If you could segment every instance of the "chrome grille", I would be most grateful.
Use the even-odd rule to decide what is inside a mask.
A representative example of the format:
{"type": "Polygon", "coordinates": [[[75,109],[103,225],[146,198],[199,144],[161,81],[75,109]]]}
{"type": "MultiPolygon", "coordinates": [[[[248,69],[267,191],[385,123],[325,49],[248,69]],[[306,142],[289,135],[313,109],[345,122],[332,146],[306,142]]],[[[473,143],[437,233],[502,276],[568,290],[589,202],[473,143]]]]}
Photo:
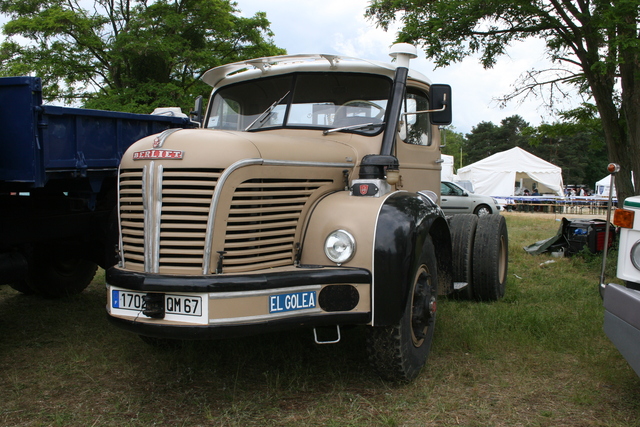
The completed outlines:
{"type": "Polygon", "coordinates": [[[185,269],[184,273],[202,273],[202,266],[207,223],[215,185],[223,170],[171,169],[164,169],[162,184],[162,201],[159,258],[159,272],[163,272],[163,268],[169,268],[173,271],[185,269]]]}
{"type": "MultiPolygon", "coordinates": [[[[179,169],[156,167],[152,164],[142,169],[121,169],[119,178],[120,192],[120,213],[123,257],[126,268],[135,271],[157,272],[163,274],[203,274],[206,236],[215,188],[223,170],[219,169],[179,169]]],[[[223,247],[224,253],[222,267],[224,273],[245,272],[293,264],[295,243],[301,216],[308,207],[310,197],[323,186],[327,192],[336,186],[333,179],[297,179],[293,178],[271,179],[249,179],[236,186],[229,206],[218,206],[215,215],[219,216],[217,224],[224,224],[226,229],[213,229],[212,252],[215,260],[223,247]]],[[[220,265],[215,263],[209,270],[212,274],[220,265]]]]}
{"type": "MultiPolygon", "coordinates": [[[[216,183],[222,171],[203,169],[163,169],[160,182],[162,184],[158,257],[158,272],[194,274],[201,274],[207,223],[212,198],[216,183]]],[[[153,233],[157,218],[145,230],[143,193],[149,199],[155,192],[149,191],[150,186],[145,183],[144,173],[142,169],[121,170],[120,177],[120,210],[123,254],[126,267],[133,270],[144,271],[145,233],[153,233]]]]}
{"type": "Polygon", "coordinates": [[[322,186],[334,184],[332,180],[312,179],[251,179],[239,185],[234,193],[229,212],[224,247],[224,272],[249,271],[293,264],[295,235],[301,214],[310,196],[322,186]]]}
{"type": "Polygon", "coordinates": [[[143,190],[143,169],[137,169],[121,170],[119,178],[120,216],[120,222],[122,241],[122,247],[127,267],[140,271],[144,271],[144,209],[142,196],[143,190]]]}

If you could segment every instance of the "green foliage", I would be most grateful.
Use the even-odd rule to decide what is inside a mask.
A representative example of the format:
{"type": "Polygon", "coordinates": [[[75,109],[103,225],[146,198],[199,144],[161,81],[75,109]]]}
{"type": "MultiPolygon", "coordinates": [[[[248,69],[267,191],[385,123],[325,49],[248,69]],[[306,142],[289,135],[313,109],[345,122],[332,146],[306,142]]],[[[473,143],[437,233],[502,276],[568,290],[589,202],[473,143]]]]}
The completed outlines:
{"type": "Polygon", "coordinates": [[[466,140],[464,134],[460,132],[456,132],[454,126],[448,126],[442,130],[444,146],[441,147],[441,153],[454,156],[454,168],[460,167],[467,157],[464,151],[466,140]]]}
{"type": "Polygon", "coordinates": [[[551,109],[555,98],[569,96],[568,87],[574,88],[584,96],[594,98],[600,117],[609,160],[620,164],[622,169],[617,178],[618,199],[622,200],[634,192],[631,182],[631,171],[635,171],[635,188],[640,188],[640,86],[637,79],[640,74],[640,36],[638,29],[640,10],[637,0],[596,0],[574,1],[530,0],[372,0],[365,15],[386,29],[396,20],[402,22],[397,41],[419,43],[428,57],[439,66],[446,66],[470,56],[477,56],[485,68],[491,68],[512,44],[530,38],[545,40],[547,57],[555,64],[546,68],[527,71],[511,93],[501,98],[504,102],[523,96],[543,94],[543,89],[549,89],[548,96],[543,97],[551,109]]]}
{"type": "Polygon", "coordinates": [[[530,126],[521,116],[515,115],[503,119],[500,126],[496,126],[491,122],[483,122],[473,127],[471,133],[467,135],[467,145],[466,149],[468,162],[473,163],[494,154],[516,147],[527,149],[528,139],[522,132],[530,126]]]}
{"type": "Polygon", "coordinates": [[[87,107],[146,113],[159,106],[177,105],[188,111],[196,95],[206,94],[209,89],[199,79],[207,69],[238,60],[285,53],[271,42],[270,23],[262,11],[248,18],[238,16],[235,4],[228,0],[158,0],[154,1],[100,0],[92,2],[57,0],[14,0],[0,2],[0,11],[11,19],[2,29],[9,38],[0,47],[0,75],[36,74],[43,79],[45,97],[49,100],[55,99],[82,104],[87,107]]]}
{"type": "Polygon", "coordinates": [[[593,105],[585,105],[581,108],[566,112],[561,115],[566,121],[549,124],[543,124],[535,129],[531,129],[527,132],[530,138],[530,152],[563,168],[563,179],[566,184],[583,184],[591,186],[605,175],[608,162],[607,152],[600,119],[594,116],[593,105]]]}

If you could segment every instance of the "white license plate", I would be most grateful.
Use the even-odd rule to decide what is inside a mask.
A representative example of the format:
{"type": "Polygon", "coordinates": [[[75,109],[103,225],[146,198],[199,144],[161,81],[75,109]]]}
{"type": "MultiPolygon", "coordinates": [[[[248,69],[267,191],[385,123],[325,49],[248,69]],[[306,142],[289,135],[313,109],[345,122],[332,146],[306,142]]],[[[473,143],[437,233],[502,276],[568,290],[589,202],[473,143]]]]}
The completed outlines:
{"type": "MultiPolygon", "coordinates": [[[[202,316],[202,298],[198,296],[190,296],[165,294],[164,303],[165,313],[170,315],[193,316],[202,316]]],[[[112,295],[111,302],[112,308],[117,309],[137,311],[142,311],[146,308],[144,300],[145,293],[134,292],[118,290],[112,290],[112,295]]]]}
{"type": "Polygon", "coordinates": [[[284,294],[272,295],[269,296],[269,312],[274,313],[298,310],[311,309],[316,307],[316,291],[306,291],[304,292],[297,292],[284,294]]]}

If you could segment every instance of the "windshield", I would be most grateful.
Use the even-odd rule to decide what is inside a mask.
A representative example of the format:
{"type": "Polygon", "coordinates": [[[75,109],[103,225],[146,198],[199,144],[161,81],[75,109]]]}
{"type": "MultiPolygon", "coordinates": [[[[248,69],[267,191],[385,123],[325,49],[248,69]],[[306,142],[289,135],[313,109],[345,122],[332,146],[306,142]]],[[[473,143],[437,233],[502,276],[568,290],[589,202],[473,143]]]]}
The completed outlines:
{"type": "Polygon", "coordinates": [[[344,130],[367,134],[377,134],[382,130],[388,98],[391,90],[391,80],[382,76],[351,73],[298,73],[246,81],[224,87],[215,93],[210,114],[207,120],[207,127],[213,129],[240,130],[254,131],[277,128],[312,128],[327,129],[344,128],[344,130]]]}

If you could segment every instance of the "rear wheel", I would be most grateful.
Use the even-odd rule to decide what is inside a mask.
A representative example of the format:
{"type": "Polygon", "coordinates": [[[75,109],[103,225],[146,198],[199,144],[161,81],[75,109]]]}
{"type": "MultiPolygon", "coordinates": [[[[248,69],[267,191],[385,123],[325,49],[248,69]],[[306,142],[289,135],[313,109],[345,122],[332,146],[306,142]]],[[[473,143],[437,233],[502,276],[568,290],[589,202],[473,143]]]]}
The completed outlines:
{"type": "Polygon", "coordinates": [[[436,317],[437,289],[437,279],[435,253],[432,242],[428,240],[425,244],[420,261],[414,270],[410,290],[402,317],[395,326],[373,327],[368,330],[367,341],[367,349],[370,362],[375,371],[384,379],[392,381],[410,381],[416,377],[426,362],[429,354],[433,336],[436,317]]]}
{"type": "Polygon", "coordinates": [[[89,285],[97,270],[97,264],[81,258],[73,248],[47,246],[38,248],[34,251],[26,283],[30,289],[37,293],[47,297],[55,298],[77,294],[81,292],[89,285]]]}
{"type": "Polygon", "coordinates": [[[469,214],[452,215],[450,222],[453,260],[453,277],[454,285],[457,283],[468,283],[465,287],[461,289],[458,295],[466,299],[473,299],[473,254],[475,237],[478,220],[478,216],[469,214]]]}
{"type": "Polygon", "coordinates": [[[478,219],[473,252],[473,281],[474,297],[479,300],[488,301],[494,301],[504,297],[507,276],[508,260],[508,236],[506,222],[502,215],[487,215],[478,219]]]}

